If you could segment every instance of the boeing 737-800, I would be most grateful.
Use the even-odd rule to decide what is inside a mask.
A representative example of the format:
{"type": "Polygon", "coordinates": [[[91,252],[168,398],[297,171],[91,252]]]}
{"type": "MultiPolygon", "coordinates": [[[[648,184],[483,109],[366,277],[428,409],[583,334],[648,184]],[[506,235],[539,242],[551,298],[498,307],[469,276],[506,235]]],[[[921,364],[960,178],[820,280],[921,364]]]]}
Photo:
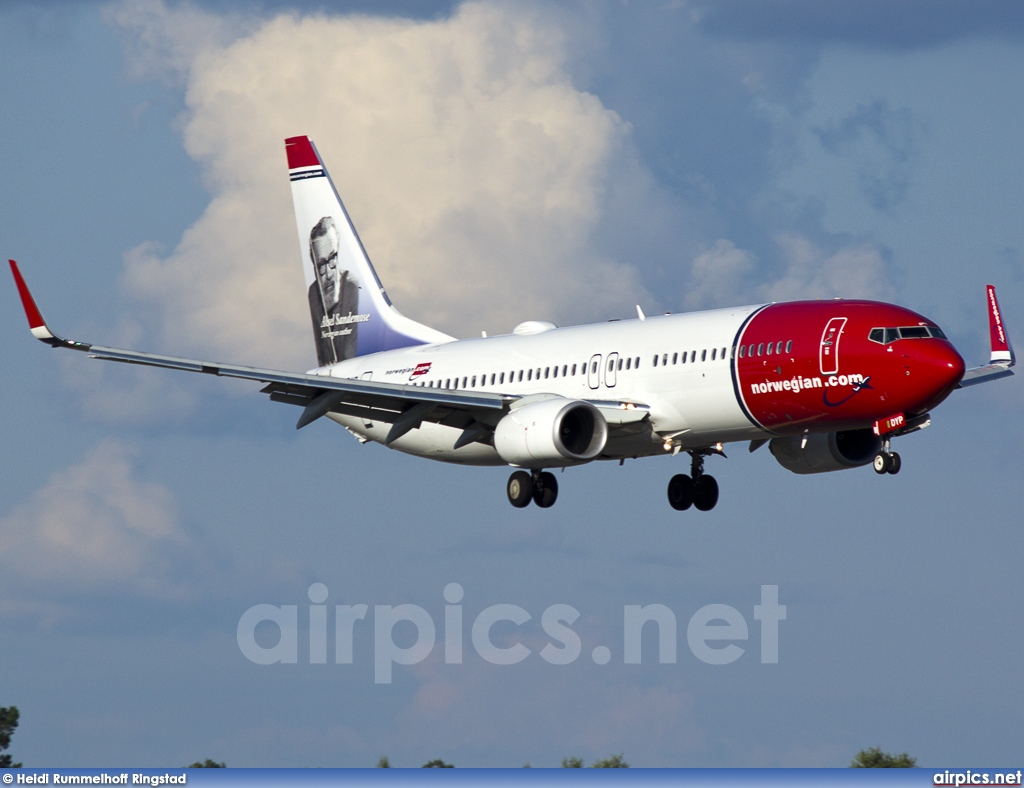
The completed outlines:
{"type": "Polygon", "coordinates": [[[508,335],[459,340],[402,316],[390,302],[314,145],[306,136],[285,140],[299,242],[319,367],[302,374],[177,358],[61,339],[48,328],[13,259],[10,264],[33,336],[50,345],[83,351],[95,358],[260,381],[271,400],[301,407],[298,429],[326,415],[364,443],[370,440],[413,455],[452,463],[513,466],[506,490],[511,505],[551,507],[558,496],[557,480],[549,469],[589,463],[688,452],[691,473],[674,475],[667,486],[670,506],[711,510],[718,501],[718,484],[703,468],[706,457],[723,454],[724,443],[745,441],[753,451],[766,444],[782,467],[803,475],[872,465],[879,474],[897,474],[902,464],[890,441],[928,426],[931,412],[955,389],[1013,374],[1014,357],[992,285],[986,288],[991,345],[990,364],[970,369],[936,323],[904,307],[867,300],[826,300],[774,303],[646,318],[638,307],[638,319],[562,328],[541,320],[521,323],[508,335]]]}

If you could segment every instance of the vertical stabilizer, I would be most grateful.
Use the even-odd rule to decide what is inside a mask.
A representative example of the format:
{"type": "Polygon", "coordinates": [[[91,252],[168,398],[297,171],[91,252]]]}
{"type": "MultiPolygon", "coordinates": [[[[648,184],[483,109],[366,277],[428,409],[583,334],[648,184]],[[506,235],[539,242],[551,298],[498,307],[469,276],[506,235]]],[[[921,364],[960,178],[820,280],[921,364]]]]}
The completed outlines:
{"type": "Polygon", "coordinates": [[[316,149],[307,136],[285,139],[296,222],[319,364],[324,366],[355,357],[413,345],[449,341],[454,338],[402,316],[392,305],[372,265],[316,149]]]}

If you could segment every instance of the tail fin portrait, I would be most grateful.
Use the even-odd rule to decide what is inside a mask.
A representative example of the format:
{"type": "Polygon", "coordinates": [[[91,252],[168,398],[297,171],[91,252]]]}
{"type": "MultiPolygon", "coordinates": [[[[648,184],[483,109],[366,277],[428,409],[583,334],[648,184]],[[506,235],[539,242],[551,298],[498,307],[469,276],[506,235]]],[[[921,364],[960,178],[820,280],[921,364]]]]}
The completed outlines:
{"type": "Polygon", "coordinates": [[[451,337],[403,316],[393,307],[377,275],[314,145],[307,136],[285,139],[296,222],[315,340],[318,364],[325,366],[358,356],[414,345],[452,341],[451,337]]]}

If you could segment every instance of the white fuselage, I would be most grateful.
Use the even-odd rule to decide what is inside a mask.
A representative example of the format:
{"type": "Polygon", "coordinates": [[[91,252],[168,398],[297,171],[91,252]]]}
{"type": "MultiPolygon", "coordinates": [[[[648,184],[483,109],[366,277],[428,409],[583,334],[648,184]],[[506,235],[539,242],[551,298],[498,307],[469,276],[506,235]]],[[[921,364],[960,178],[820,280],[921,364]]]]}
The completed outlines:
{"type": "MultiPolygon", "coordinates": [[[[648,405],[652,432],[610,439],[601,458],[614,459],[666,453],[666,438],[685,449],[766,436],[744,414],[736,399],[731,352],[742,324],[759,307],[751,306],[605,323],[416,346],[359,357],[314,371],[319,374],[433,388],[492,392],[520,396],[549,393],[575,400],[637,402],[648,405]]],[[[404,452],[443,461],[480,465],[505,465],[493,447],[478,442],[454,449],[461,430],[426,422],[389,445],[404,452]]],[[[334,413],[329,416],[362,439],[384,442],[392,425],[334,413]]]]}

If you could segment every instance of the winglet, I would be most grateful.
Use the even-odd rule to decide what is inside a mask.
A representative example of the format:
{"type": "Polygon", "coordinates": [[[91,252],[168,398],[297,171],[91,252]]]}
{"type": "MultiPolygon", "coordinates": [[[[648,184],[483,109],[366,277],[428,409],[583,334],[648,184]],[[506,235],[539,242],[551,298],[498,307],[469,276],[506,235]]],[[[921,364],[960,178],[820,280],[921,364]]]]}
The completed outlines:
{"type": "Polygon", "coordinates": [[[1015,363],[1015,355],[1004,327],[994,285],[986,285],[991,348],[990,363],[1002,363],[1012,367],[1015,363]]]}
{"type": "Polygon", "coordinates": [[[29,325],[32,335],[38,339],[52,345],[63,344],[62,340],[54,335],[49,329],[14,260],[9,260],[10,266],[29,325]]]}

